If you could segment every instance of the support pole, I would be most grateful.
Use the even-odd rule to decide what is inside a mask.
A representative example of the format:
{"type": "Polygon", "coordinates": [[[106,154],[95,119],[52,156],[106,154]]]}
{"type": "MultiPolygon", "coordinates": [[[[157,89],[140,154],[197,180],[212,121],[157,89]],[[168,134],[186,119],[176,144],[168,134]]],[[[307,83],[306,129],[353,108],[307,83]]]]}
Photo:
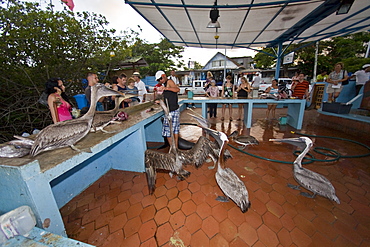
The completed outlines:
{"type": "Polygon", "coordinates": [[[224,64],[224,73],[223,84],[223,86],[226,80],[226,61],[227,63],[226,54],[227,51],[225,47],[225,51],[224,64]]]}
{"type": "Polygon", "coordinates": [[[313,78],[313,82],[316,82],[317,74],[317,69],[318,57],[319,41],[316,42],[315,57],[314,65],[313,78]]]}
{"type": "Polygon", "coordinates": [[[367,45],[367,50],[365,56],[365,58],[368,58],[369,56],[370,44],[370,40],[367,45]]]}
{"type": "Polygon", "coordinates": [[[281,61],[283,49],[282,48],[282,43],[279,43],[278,47],[277,56],[276,66],[275,75],[275,79],[278,79],[279,77],[280,71],[281,61]]]}

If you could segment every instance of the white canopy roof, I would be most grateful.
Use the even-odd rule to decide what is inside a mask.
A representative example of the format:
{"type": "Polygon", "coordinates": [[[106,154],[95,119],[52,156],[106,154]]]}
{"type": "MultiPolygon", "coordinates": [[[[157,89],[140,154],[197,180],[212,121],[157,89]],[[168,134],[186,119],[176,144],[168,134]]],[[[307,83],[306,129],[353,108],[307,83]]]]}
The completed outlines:
{"type": "Polygon", "coordinates": [[[218,20],[221,26],[218,30],[219,39],[215,40],[216,28],[206,28],[210,20],[210,10],[216,6],[214,0],[125,0],[130,5],[171,42],[175,45],[192,47],[215,48],[217,43],[217,48],[253,48],[275,46],[279,44],[285,44],[315,41],[335,36],[341,36],[362,31],[368,31],[370,27],[370,0],[355,0],[349,12],[342,15],[336,15],[336,11],[343,0],[284,0],[280,1],[272,0],[222,0],[216,1],[220,16],[218,20]]]}

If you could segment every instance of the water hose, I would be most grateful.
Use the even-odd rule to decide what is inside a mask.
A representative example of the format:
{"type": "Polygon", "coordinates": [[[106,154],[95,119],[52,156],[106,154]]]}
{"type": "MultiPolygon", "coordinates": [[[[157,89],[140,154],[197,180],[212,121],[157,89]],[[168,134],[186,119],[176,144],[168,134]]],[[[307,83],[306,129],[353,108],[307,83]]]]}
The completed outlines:
{"type": "MultiPolygon", "coordinates": [[[[312,150],[315,151],[315,152],[326,156],[333,157],[332,159],[316,159],[312,154],[308,153],[306,155],[310,157],[304,157],[304,160],[308,160],[301,163],[304,164],[309,164],[315,161],[322,162],[331,162],[339,160],[341,158],[359,158],[363,157],[370,156],[370,151],[370,147],[362,143],[349,139],[337,137],[327,136],[314,135],[306,134],[298,132],[294,132],[292,131],[291,133],[304,136],[318,138],[325,138],[334,139],[338,140],[351,142],[357,144],[366,148],[369,152],[365,154],[357,155],[341,155],[338,151],[331,149],[323,147],[316,147],[312,150]]],[[[253,154],[250,153],[240,149],[230,144],[227,144],[231,147],[241,152],[256,158],[279,163],[288,164],[293,164],[293,162],[284,161],[266,158],[253,154]]],[[[300,151],[295,151],[292,153],[296,156],[300,155],[300,151]]]]}

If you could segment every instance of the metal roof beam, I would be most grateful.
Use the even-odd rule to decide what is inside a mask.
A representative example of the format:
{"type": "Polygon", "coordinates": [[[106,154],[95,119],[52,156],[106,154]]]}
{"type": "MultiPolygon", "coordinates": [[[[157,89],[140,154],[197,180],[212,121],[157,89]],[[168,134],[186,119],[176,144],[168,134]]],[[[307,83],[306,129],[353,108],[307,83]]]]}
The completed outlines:
{"type": "Polygon", "coordinates": [[[296,36],[296,37],[304,31],[310,27],[324,19],[330,15],[335,12],[340,4],[341,0],[327,0],[313,11],[311,12],[305,17],[294,25],[288,30],[273,41],[269,43],[268,47],[275,46],[279,44],[287,41],[290,40],[296,36]]]}
{"type": "MultiPolygon", "coordinates": [[[[232,5],[234,4],[221,5],[217,5],[217,8],[221,9],[225,8],[223,9],[229,8],[227,9],[233,8],[237,9],[238,8],[245,8],[262,7],[266,7],[279,5],[283,5],[289,3],[297,3],[308,2],[312,2],[312,0],[281,0],[283,1],[278,1],[262,3],[242,4],[232,5]]],[[[145,2],[138,2],[127,0],[124,2],[132,6],[134,5],[147,6],[165,7],[182,8],[214,8],[214,5],[206,5],[186,4],[181,4],[163,3],[159,3],[151,2],[153,3],[145,2]]],[[[319,0],[317,0],[317,2],[322,2],[319,0]]]]}
{"type": "MultiPolygon", "coordinates": [[[[314,37],[318,35],[320,33],[324,32],[324,31],[329,29],[343,22],[344,21],[356,16],[357,15],[369,9],[370,7],[370,5],[352,14],[347,16],[343,19],[329,26],[324,28],[310,36],[305,38],[301,41],[298,43],[306,42],[304,41],[310,38],[310,37],[314,37]]],[[[357,23],[363,22],[369,19],[369,17],[358,22],[357,23]]]]}

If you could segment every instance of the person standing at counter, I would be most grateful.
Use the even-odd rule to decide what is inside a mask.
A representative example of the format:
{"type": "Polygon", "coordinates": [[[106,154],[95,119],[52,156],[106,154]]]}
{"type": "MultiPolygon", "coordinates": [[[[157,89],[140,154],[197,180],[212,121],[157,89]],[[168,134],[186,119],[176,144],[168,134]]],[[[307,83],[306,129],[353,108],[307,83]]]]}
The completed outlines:
{"type": "Polygon", "coordinates": [[[309,96],[309,82],[305,80],[304,79],[305,76],[304,73],[300,73],[298,76],[298,80],[293,80],[292,87],[291,85],[292,95],[294,97],[296,97],[300,99],[308,98],[309,96]]]}
{"type": "MultiPolygon", "coordinates": [[[[235,94],[235,87],[233,83],[231,82],[232,78],[229,74],[226,78],[226,83],[223,85],[221,95],[224,98],[233,98],[235,94]]],[[[232,115],[232,104],[228,103],[229,104],[224,103],[222,106],[222,116],[221,120],[224,121],[224,117],[226,109],[226,105],[228,105],[229,109],[229,118],[231,122],[233,120],[232,115]]]]}
{"type": "MultiPolygon", "coordinates": [[[[249,83],[245,77],[241,77],[240,80],[241,83],[240,84],[237,88],[237,93],[238,99],[248,99],[248,95],[251,91],[251,87],[249,83]]],[[[243,107],[244,104],[238,104],[238,110],[239,116],[238,121],[242,120],[241,119],[243,107]]]]}
{"type": "MultiPolygon", "coordinates": [[[[219,90],[217,86],[216,85],[216,81],[212,79],[211,82],[211,86],[207,88],[206,95],[208,97],[217,98],[219,95],[219,90]]],[[[217,118],[217,103],[208,103],[209,109],[210,118],[215,117],[213,118],[217,118]]]]}
{"type": "Polygon", "coordinates": [[[145,100],[145,95],[147,94],[147,90],[146,89],[145,84],[141,79],[140,73],[138,72],[134,72],[132,76],[135,80],[135,85],[138,89],[139,91],[138,93],[138,97],[140,101],[140,103],[143,103],[145,100]]]}
{"type": "Polygon", "coordinates": [[[172,142],[172,138],[174,138],[175,144],[178,148],[178,140],[180,128],[180,114],[178,102],[178,93],[180,90],[173,80],[168,79],[164,71],[156,71],[155,77],[158,82],[162,82],[163,86],[163,99],[166,105],[168,103],[169,110],[169,114],[171,118],[172,122],[173,133],[173,137],[171,135],[169,122],[167,118],[164,118],[162,129],[162,136],[167,137],[168,143],[172,142]]]}

